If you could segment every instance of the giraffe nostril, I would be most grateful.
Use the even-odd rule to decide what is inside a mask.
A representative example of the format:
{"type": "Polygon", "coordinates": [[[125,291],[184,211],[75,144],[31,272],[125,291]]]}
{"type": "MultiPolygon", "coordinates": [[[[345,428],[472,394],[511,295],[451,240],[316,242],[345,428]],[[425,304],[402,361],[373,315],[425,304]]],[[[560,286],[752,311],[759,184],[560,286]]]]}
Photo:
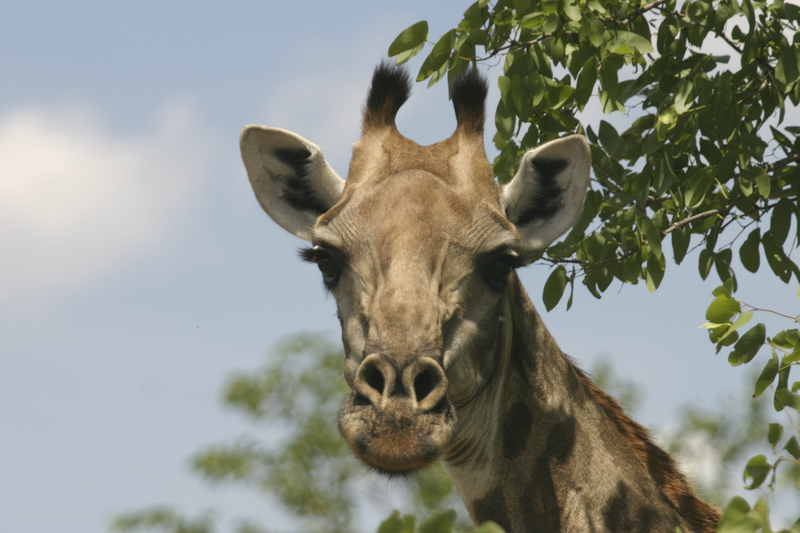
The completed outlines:
{"type": "Polygon", "coordinates": [[[425,357],[419,357],[403,371],[403,383],[409,394],[413,394],[418,409],[422,412],[427,412],[435,408],[446,395],[447,391],[447,380],[440,364],[431,358],[425,357]]]}
{"type": "Polygon", "coordinates": [[[414,378],[413,386],[416,399],[419,402],[429,395],[434,388],[435,377],[430,369],[425,369],[414,378]]]}
{"type": "Polygon", "coordinates": [[[368,385],[382,395],[385,387],[385,379],[381,371],[375,365],[371,365],[365,369],[364,378],[367,384],[368,385]]]}
{"type": "Polygon", "coordinates": [[[367,357],[360,366],[356,374],[354,392],[362,398],[356,398],[357,402],[363,402],[370,403],[377,406],[382,402],[381,398],[391,391],[387,391],[387,383],[394,382],[388,380],[394,380],[395,372],[391,365],[385,361],[379,356],[374,354],[367,357]]]}

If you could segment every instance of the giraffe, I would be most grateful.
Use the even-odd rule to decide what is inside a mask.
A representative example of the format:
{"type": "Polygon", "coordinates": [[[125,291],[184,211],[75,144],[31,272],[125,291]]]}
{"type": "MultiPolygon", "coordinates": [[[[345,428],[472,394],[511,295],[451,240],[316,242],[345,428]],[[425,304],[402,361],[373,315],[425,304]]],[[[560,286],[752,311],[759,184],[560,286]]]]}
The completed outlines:
{"type": "Polygon", "coordinates": [[[557,346],[523,288],[515,269],[526,265],[525,250],[542,249],[570,229],[580,215],[591,166],[588,143],[578,134],[553,141],[524,153],[518,174],[506,185],[498,185],[484,150],[483,132],[487,83],[475,70],[462,75],[450,88],[458,126],[449,139],[424,147],[402,136],[395,125],[395,114],[410,95],[411,85],[407,71],[384,62],[376,68],[363,112],[362,137],[355,143],[347,179],[341,179],[327,163],[319,146],[288,130],[255,125],[244,127],[240,141],[243,160],[258,202],[278,225],[312,244],[300,256],[319,267],[326,289],[335,296],[345,352],[344,377],[351,390],[339,411],[339,430],[361,462],[388,476],[404,476],[441,459],[477,525],[490,519],[510,532],[635,532],[715,532],[720,511],[698,498],[670,455],[655,445],[644,428],[627,416],[615,400],[600,390],[557,346]]]}

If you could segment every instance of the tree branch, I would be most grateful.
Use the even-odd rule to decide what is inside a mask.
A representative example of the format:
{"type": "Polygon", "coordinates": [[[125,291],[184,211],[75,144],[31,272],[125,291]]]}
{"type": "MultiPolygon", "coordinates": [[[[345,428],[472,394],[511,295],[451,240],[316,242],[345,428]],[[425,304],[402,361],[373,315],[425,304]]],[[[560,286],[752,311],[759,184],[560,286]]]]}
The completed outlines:
{"type": "Polygon", "coordinates": [[[791,164],[791,163],[800,161],[800,153],[794,153],[783,159],[771,164],[769,163],[764,163],[761,167],[768,172],[772,172],[781,168],[783,168],[791,164]]]}
{"type": "Polygon", "coordinates": [[[705,219],[712,216],[727,214],[735,205],[740,200],[745,196],[741,193],[735,197],[724,207],[710,210],[697,214],[672,224],[664,230],[661,233],[662,238],[673,231],[679,229],[696,221],[705,219]]]}
{"type": "Polygon", "coordinates": [[[635,11],[623,20],[619,20],[609,17],[598,17],[599,20],[604,23],[614,23],[620,25],[628,24],[632,22],[644,13],[667,3],[667,0],[657,0],[640,8],[635,11]]]}

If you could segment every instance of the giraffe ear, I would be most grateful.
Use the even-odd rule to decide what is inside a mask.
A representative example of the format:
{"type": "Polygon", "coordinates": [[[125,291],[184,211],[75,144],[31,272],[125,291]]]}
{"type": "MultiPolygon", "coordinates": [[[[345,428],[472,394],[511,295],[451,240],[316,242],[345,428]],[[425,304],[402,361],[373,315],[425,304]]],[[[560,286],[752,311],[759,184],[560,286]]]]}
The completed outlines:
{"type": "Polygon", "coordinates": [[[295,133],[286,130],[250,124],[242,130],[240,141],[241,154],[252,187],[261,206],[274,221],[292,234],[307,240],[311,240],[311,230],[318,216],[326,212],[338,201],[344,187],[344,180],[339,177],[326,161],[319,147],[295,133]]]}
{"type": "Polygon", "coordinates": [[[519,170],[514,178],[502,188],[501,198],[507,219],[516,225],[522,238],[523,244],[527,249],[543,249],[571,228],[580,215],[589,181],[591,158],[589,147],[585,138],[579,134],[553,141],[525,153],[521,160],[519,170]]]}

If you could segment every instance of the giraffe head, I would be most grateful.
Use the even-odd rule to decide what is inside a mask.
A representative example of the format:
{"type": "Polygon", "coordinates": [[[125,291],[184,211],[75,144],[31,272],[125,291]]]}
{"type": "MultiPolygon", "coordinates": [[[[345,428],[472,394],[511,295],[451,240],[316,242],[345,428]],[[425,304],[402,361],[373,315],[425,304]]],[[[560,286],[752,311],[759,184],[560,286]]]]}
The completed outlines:
{"type": "Polygon", "coordinates": [[[339,429],[357,456],[369,466],[393,476],[426,467],[446,450],[458,428],[457,411],[468,404],[493,380],[508,318],[507,292],[516,267],[523,266],[525,249],[542,249],[571,227],[580,214],[589,177],[590,155],[585,138],[571,135],[525,153],[516,176],[507,185],[498,185],[483,147],[484,106],[487,89],[485,81],[474,71],[463,76],[450,88],[458,124],[451,138],[430,146],[421,146],[400,135],[395,125],[395,115],[410,93],[410,79],[404,70],[385,64],[376,69],[364,110],[362,137],[355,144],[347,180],[342,180],[327,163],[319,147],[296,134],[276,127],[246,126],[241,135],[241,151],[251,184],[262,207],[284,229],[312,243],[301,256],[319,267],[326,287],[336,299],[345,353],[344,376],[352,391],[339,411],[339,429]]]}

